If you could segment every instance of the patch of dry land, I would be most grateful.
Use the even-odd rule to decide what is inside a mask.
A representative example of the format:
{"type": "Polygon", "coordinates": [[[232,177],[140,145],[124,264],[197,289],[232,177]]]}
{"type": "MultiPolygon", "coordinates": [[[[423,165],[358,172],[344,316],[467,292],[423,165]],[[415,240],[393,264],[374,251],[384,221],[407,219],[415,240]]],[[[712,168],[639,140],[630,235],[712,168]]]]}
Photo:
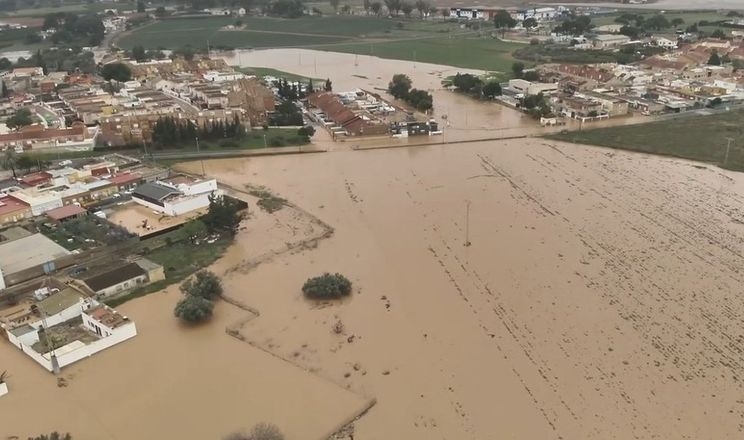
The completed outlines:
{"type": "MultiPolygon", "coordinates": [[[[73,432],[76,440],[182,439],[209,440],[260,421],[278,424],[290,440],[323,439],[376,400],[377,404],[353,424],[355,440],[410,439],[736,439],[744,427],[742,328],[744,301],[741,296],[744,234],[744,176],[680,160],[526,138],[461,144],[368,150],[338,147],[330,153],[205,161],[207,173],[227,183],[255,209],[256,200],[245,194],[246,185],[262,185],[292,204],[270,214],[256,209],[228,253],[210,269],[223,276],[228,302],[219,301],[212,322],[195,328],[182,327],[171,314],[179,295],[176,288],[128,302],[119,308],[138,324],[139,336],[62,371],[68,386],[59,388],[54,378],[8,344],[0,344],[0,368],[9,370],[10,394],[0,399],[0,433],[22,437],[54,429],[73,432]],[[315,303],[303,299],[300,288],[306,279],[326,271],[343,273],[355,283],[353,296],[338,303],[315,303]]],[[[464,102],[451,121],[461,134],[491,127],[476,109],[486,105],[464,102]]],[[[505,108],[492,107],[500,125],[512,117],[505,108]]],[[[199,171],[201,164],[185,164],[186,170],[199,171]]],[[[442,100],[460,100],[437,90],[442,100]]],[[[354,82],[340,74],[343,88],[354,82]]]]}

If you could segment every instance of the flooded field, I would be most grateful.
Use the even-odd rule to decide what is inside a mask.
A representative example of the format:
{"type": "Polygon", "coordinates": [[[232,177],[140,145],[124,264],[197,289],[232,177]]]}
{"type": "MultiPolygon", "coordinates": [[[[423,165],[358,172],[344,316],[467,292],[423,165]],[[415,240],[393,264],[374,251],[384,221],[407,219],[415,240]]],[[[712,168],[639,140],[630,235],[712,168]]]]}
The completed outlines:
{"type": "Polygon", "coordinates": [[[490,438],[497,432],[500,438],[734,438],[742,428],[741,378],[744,371],[739,328],[744,302],[738,294],[744,237],[743,177],[689,162],[534,140],[514,140],[456,146],[332,153],[305,157],[280,157],[209,163],[208,172],[234,183],[249,181],[266,185],[308,209],[336,228],[335,235],[313,248],[229,277],[228,286],[254,286],[239,297],[263,313],[244,327],[241,333],[255,344],[355,391],[376,396],[380,403],[357,423],[357,438],[490,438]],[[357,287],[354,297],[340,305],[316,307],[300,298],[299,287],[306,278],[324,271],[339,271],[350,277],[357,287]],[[470,224],[466,225],[466,201],[470,202],[470,224]],[[330,330],[341,321],[342,334],[330,330]]]}
{"type": "MultiPolygon", "coordinates": [[[[178,288],[134,300],[119,308],[138,324],[138,337],[62,371],[66,387],[8,344],[0,343],[0,370],[8,370],[11,394],[0,400],[0,429],[0,436],[26,436],[56,429],[74,433],[76,440],[129,440],[135,438],[219,439],[227,433],[263,421],[277,424],[291,439],[323,439],[377,400],[377,404],[354,424],[354,440],[403,439],[567,439],[736,438],[744,427],[741,378],[744,374],[741,324],[744,302],[741,296],[744,231],[744,176],[684,161],[527,138],[458,144],[354,151],[349,143],[328,143],[328,153],[205,161],[206,173],[229,185],[228,191],[247,200],[253,210],[235,245],[211,269],[223,277],[228,301],[219,301],[213,321],[197,328],[182,327],[172,316],[178,288]],[[336,305],[307,302],[301,295],[302,282],[325,271],[343,273],[355,283],[353,296],[336,305]],[[245,194],[246,185],[262,185],[291,203],[271,215],[256,208],[256,200],[245,194]]],[[[435,89],[437,117],[448,114],[447,138],[476,139],[497,130],[524,135],[543,130],[515,111],[435,89]]],[[[335,68],[334,87],[338,90],[360,87],[382,88],[393,73],[410,72],[415,86],[436,89],[444,68],[399,62],[378,60],[353,77],[355,56],[317,53],[317,71],[324,77],[335,68]]],[[[299,51],[264,51],[243,62],[312,75],[316,62],[290,66],[299,51]]],[[[201,172],[199,163],[182,165],[186,171],[201,172]]]]}

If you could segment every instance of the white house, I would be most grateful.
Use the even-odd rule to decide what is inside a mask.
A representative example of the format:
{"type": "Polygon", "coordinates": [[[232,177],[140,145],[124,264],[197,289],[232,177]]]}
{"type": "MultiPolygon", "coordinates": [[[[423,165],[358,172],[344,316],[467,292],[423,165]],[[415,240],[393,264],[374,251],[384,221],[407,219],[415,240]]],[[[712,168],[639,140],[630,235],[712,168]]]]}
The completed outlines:
{"type": "MultiPolygon", "coordinates": [[[[56,346],[51,341],[59,339],[47,338],[47,334],[56,334],[55,326],[50,322],[58,322],[62,319],[55,314],[46,317],[46,325],[40,320],[30,324],[25,324],[11,328],[6,324],[2,324],[2,328],[6,331],[9,342],[18,348],[46,369],[51,372],[58,368],[62,368],[122,342],[137,335],[136,325],[125,316],[91,298],[80,298],[73,308],[74,315],[62,322],[79,317],[83,320],[81,330],[85,332],[85,337],[65,332],[66,336],[61,340],[64,345],[56,346]]],[[[68,313],[70,308],[66,308],[64,313],[68,313]]]]}
{"type": "Polygon", "coordinates": [[[209,207],[209,197],[213,195],[219,196],[223,193],[218,189],[216,179],[204,180],[197,180],[183,175],[172,177],[161,181],[139,185],[132,194],[132,198],[135,202],[166,215],[177,216],[195,210],[209,207]]]}
{"type": "Polygon", "coordinates": [[[88,287],[91,291],[95,292],[98,298],[105,298],[131,289],[143,285],[148,281],[147,273],[136,263],[129,263],[122,266],[115,267],[94,276],[88,277],[82,280],[88,287]]]}
{"type": "Polygon", "coordinates": [[[235,81],[246,77],[246,75],[241,72],[233,71],[208,71],[202,76],[206,81],[215,82],[235,81]]]}
{"type": "Polygon", "coordinates": [[[616,48],[623,45],[629,43],[631,40],[629,36],[623,35],[605,34],[595,36],[592,40],[592,44],[594,48],[601,49],[616,48]]]}
{"type": "Polygon", "coordinates": [[[676,49],[678,45],[677,41],[676,40],[674,41],[663,37],[659,37],[654,40],[654,43],[657,47],[661,47],[667,49],[676,49]]]}
{"type": "Polygon", "coordinates": [[[558,83],[544,83],[532,82],[521,79],[513,79],[509,81],[509,87],[514,90],[525,95],[537,95],[541,93],[548,94],[558,91],[558,83]]]}

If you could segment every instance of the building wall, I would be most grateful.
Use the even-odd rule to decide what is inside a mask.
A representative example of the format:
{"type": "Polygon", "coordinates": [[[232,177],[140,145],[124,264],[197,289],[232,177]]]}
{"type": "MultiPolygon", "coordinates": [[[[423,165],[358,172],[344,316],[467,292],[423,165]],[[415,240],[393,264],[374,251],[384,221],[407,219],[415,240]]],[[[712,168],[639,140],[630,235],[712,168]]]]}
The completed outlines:
{"type": "Polygon", "coordinates": [[[146,282],[146,275],[142,275],[107,288],[97,291],[96,294],[104,298],[133,288],[141,285],[146,282]]]}
{"type": "Polygon", "coordinates": [[[32,216],[32,211],[30,207],[10,213],[5,214],[0,216],[0,223],[4,224],[9,223],[14,223],[30,217],[32,216]]]}
{"type": "MultiPolygon", "coordinates": [[[[164,213],[168,215],[175,216],[181,215],[191,211],[207,207],[209,206],[209,197],[212,193],[207,193],[196,196],[190,197],[191,198],[176,199],[173,203],[166,201],[163,210],[164,213]]],[[[218,191],[214,194],[220,195],[218,191]]]]}
{"type": "Polygon", "coordinates": [[[5,395],[8,394],[8,390],[7,383],[3,382],[4,383],[0,383],[0,397],[5,395]]]}
{"type": "MultiPolygon", "coordinates": [[[[64,367],[85,358],[132,338],[137,335],[136,327],[134,322],[130,322],[113,329],[106,329],[109,335],[84,346],[67,351],[73,343],[55,349],[62,354],[57,354],[57,358],[60,368],[64,367]]],[[[41,355],[30,346],[39,340],[37,335],[34,339],[28,335],[36,335],[36,332],[31,332],[23,336],[21,340],[10,333],[7,333],[9,342],[18,348],[51,373],[52,369],[51,358],[49,354],[41,355]]],[[[86,314],[82,314],[82,308],[78,306],[79,313],[83,315],[83,321],[87,317],[90,319],[86,314]]]]}

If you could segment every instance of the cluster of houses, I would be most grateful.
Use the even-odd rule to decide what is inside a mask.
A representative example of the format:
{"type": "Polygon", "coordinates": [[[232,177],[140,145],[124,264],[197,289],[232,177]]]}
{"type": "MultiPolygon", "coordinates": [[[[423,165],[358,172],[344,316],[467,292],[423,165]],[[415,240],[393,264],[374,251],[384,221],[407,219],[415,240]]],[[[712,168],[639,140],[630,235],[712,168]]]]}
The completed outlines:
{"type": "MultiPolygon", "coordinates": [[[[528,19],[534,19],[538,22],[548,22],[553,21],[560,16],[569,12],[569,9],[563,6],[556,7],[542,7],[522,9],[518,8],[510,8],[506,9],[514,20],[520,23],[528,19]]],[[[474,6],[470,7],[450,7],[449,18],[473,20],[493,20],[496,14],[505,9],[497,7],[474,6]]]]}
{"type": "MultiPolygon", "coordinates": [[[[548,98],[556,116],[588,121],[636,113],[647,115],[681,112],[708,107],[718,107],[744,104],[744,73],[734,68],[733,63],[708,64],[713,53],[724,59],[744,61],[744,43],[725,40],[708,39],[657,55],[649,57],[637,63],[626,65],[613,63],[595,64],[542,64],[537,69],[539,81],[528,81],[521,79],[510,80],[505,89],[506,94],[501,100],[514,105],[524,96],[542,94],[548,98]]],[[[553,117],[542,122],[552,124],[558,122],[553,117]]]]}
{"type": "Polygon", "coordinates": [[[0,149],[13,149],[19,152],[32,149],[91,150],[97,145],[115,146],[140,145],[151,141],[152,130],[156,122],[164,116],[191,121],[198,126],[219,121],[232,123],[237,119],[248,128],[265,124],[269,114],[274,110],[275,94],[258,79],[232,69],[222,60],[200,59],[188,61],[178,58],[145,62],[127,61],[133,74],[133,79],[122,84],[118,91],[111,93],[106,82],[92,75],[55,72],[45,75],[42,68],[18,68],[2,73],[0,77],[12,95],[8,98],[0,101],[0,114],[10,115],[20,108],[31,108],[37,123],[13,131],[0,129],[0,149]]]}
{"type": "Polygon", "coordinates": [[[309,118],[327,129],[334,138],[350,136],[356,137],[361,136],[373,137],[382,136],[407,137],[407,136],[441,134],[436,123],[426,120],[418,120],[414,113],[385,100],[378,94],[359,89],[353,91],[341,92],[317,92],[307,97],[307,113],[309,118]]]}

